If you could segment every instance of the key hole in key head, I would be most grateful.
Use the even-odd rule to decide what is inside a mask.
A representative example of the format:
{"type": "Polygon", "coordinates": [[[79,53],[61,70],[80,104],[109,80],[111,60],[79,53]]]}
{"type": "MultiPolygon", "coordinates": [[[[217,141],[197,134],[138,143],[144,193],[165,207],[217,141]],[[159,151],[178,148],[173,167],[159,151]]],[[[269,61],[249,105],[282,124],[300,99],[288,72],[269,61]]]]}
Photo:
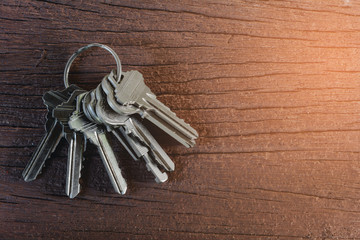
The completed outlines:
{"type": "Polygon", "coordinates": [[[114,50],[107,46],[102,44],[96,43],[92,43],[77,50],[69,59],[65,67],[64,72],[64,84],[67,89],[69,86],[69,81],[68,79],[70,68],[75,59],[83,52],[91,48],[96,47],[102,48],[110,52],[115,59],[117,67],[116,74],[116,81],[119,82],[120,82],[121,77],[122,73],[122,69],[120,60],[118,56],[114,50]]]}

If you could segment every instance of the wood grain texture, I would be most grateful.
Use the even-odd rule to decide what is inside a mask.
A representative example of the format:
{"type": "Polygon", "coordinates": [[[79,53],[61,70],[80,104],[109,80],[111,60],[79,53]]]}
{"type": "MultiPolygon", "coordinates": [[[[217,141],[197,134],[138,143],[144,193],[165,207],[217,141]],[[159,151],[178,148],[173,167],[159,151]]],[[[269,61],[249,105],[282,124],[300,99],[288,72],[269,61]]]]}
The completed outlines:
{"type": "MultiPolygon", "coordinates": [[[[204,1],[90,1],[21,1],[1,0],[0,5],[0,189],[0,239],[360,239],[360,133],[360,1],[321,0],[267,1],[214,0],[204,1]],[[63,88],[62,75],[65,64],[70,55],[81,46],[93,42],[108,44],[119,54],[125,70],[138,70],[142,72],[147,83],[163,102],[198,130],[200,137],[195,148],[187,149],[175,143],[154,128],[154,133],[176,164],[176,171],[170,174],[168,183],[156,184],[142,163],[134,163],[116,141],[112,139],[121,166],[130,186],[126,196],[115,195],[96,150],[92,147],[87,148],[85,167],[82,172],[82,191],[76,199],[70,200],[64,194],[67,146],[63,141],[36,181],[25,183],[21,177],[21,173],[44,133],[45,109],[40,96],[47,90],[63,88]]],[[[93,88],[114,65],[113,59],[103,50],[93,50],[82,55],[71,71],[71,81],[87,89],[93,88]]]]}

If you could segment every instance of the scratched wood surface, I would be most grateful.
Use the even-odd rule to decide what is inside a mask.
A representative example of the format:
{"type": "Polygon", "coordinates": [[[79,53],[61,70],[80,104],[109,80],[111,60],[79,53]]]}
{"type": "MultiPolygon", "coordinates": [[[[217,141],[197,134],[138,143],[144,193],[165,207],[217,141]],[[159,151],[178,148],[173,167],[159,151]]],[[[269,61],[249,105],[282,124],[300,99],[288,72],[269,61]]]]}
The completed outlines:
{"type": "MultiPolygon", "coordinates": [[[[360,1],[314,0],[275,1],[232,1],[225,0],[195,1],[105,1],[96,3],[87,1],[19,1],[1,0],[0,5],[0,149],[0,239],[360,239],[360,40],[360,1]],[[78,48],[92,42],[104,43],[114,48],[121,58],[124,70],[136,69],[142,72],[147,83],[163,102],[199,131],[200,136],[194,149],[186,149],[152,127],[154,133],[176,164],[176,169],[165,184],[156,184],[142,163],[134,162],[113,138],[112,143],[129,185],[128,193],[122,197],[114,193],[97,152],[93,146],[88,146],[82,174],[82,191],[76,199],[69,200],[64,193],[67,145],[63,140],[36,181],[26,183],[22,180],[21,173],[43,135],[46,110],[41,99],[43,93],[51,89],[63,89],[62,74],[67,59],[78,48]]],[[[94,88],[115,65],[110,55],[102,50],[91,50],[76,61],[71,71],[71,81],[87,89],[94,88]]]]}

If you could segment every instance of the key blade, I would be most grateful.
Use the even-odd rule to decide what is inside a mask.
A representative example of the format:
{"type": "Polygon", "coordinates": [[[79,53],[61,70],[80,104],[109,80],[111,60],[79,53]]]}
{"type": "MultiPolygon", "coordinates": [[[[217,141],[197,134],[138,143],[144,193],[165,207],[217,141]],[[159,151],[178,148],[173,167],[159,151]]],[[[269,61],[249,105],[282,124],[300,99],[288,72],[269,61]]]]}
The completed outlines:
{"type": "Polygon", "coordinates": [[[130,118],[128,126],[130,127],[133,126],[133,130],[139,139],[147,146],[157,162],[167,170],[170,171],[174,171],[175,167],[174,163],[159,144],[156,140],[141,122],[134,118],[130,118]]]}
{"type": "MultiPolygon", "coordinates": [[[[133,126],[128,127],[129,125],[128,123],[126,126],[126,131],[125,128],[120,128],[121,131],[129,145],[136,155],[140,158],[140,157],[145,161],[148,171],[150,171],[155,177],[155,181],[159,183],[161,182],[165,182],[168,178],[167,174],[160,171],[160,170],[154,162],[148,153],[149,152],[149,148],[144,145],[145,144],[140,143],[138,137],[142,138],[133,131],[136,131],[133,126]]],[[[159,163],[163,165],[161,162],[159,163]]]]}
{"type": "Polygon", "coordinates": [[[53,119],[48,119],[47,122],[52,122],[49,129],[43,138],[38,147],[34,153],[31,159],[28,163],[23,172],[22,175],[25,181],[28,182],[36,179],[36,178],[41,171],[42,167],[43,167],[45,162],[51,154],[54,151],[63,135],[62,129],[62,125],[57,121],[53,119]]]}
{"type": "Polygon", "coordinates": [[[79,180],[81,176],[81,172],[85,142],[85,140],[83,134],[74,132],[72,135],[69,145],[68,158],[67,168],[66,189],[66,193],[70,198],[74,198],[75,197],[79,194],[80,190],[80,185],[79,180]]]}
{"type": "Polygon", "coordinates": [[[125,194],[127,189],[127,184],[121,173],[121,171],[119,167],[114,153],[111,146],[110,145],[106,136],[105,132],[100,132],[99,134],[96,130],[94,133],[95,137],[95,141],[92,142],[97,146],[105,167],[110,179],[115,191],[120,194],[125,194]]]}

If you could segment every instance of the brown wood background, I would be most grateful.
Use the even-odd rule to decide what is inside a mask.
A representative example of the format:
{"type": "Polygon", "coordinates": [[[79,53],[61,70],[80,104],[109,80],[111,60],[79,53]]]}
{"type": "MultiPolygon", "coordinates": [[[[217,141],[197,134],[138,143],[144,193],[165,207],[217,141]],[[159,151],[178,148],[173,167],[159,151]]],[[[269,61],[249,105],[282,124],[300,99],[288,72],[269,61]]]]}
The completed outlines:
{"type": "MultiPolygon", "coordinates": [[[[0,136],[0,239],[360,239],[360,17],[360,1],[346,0],[243,1],[221,0],[197,1],[104,1],[100,2],[59,0],[55,1],[21,1],[1,0],[0,5],[0,136]],[[51,89],[63,89],[62,76],[66,61],[76,49],[93,41],[108,44],[116,50],[122,61],[124,70],[137,69],[143,73],[147,83],[163,102],[198,130],[200,137],[195,148],[187,149],[174,142],[155,129],[154,134],[177,165],[166,184],[156,184],[144,165],[133,161],[113,138],[113,145],[130,186],[126,196],[115,195],[95,148],[88,146],[82,180],[82,191],[76,199],[70,200],[64,194],[67,146],[64,140],[48,162],[36,182],[24,183],[21,173],[43,135],[46,110],[41,99],[42,94],[51,89]]],[[[104,50],[93,50],[83,55],[72,70],[71,81],[87,89],[93,88],[114,65],[114,60],[104,50]]]]}

